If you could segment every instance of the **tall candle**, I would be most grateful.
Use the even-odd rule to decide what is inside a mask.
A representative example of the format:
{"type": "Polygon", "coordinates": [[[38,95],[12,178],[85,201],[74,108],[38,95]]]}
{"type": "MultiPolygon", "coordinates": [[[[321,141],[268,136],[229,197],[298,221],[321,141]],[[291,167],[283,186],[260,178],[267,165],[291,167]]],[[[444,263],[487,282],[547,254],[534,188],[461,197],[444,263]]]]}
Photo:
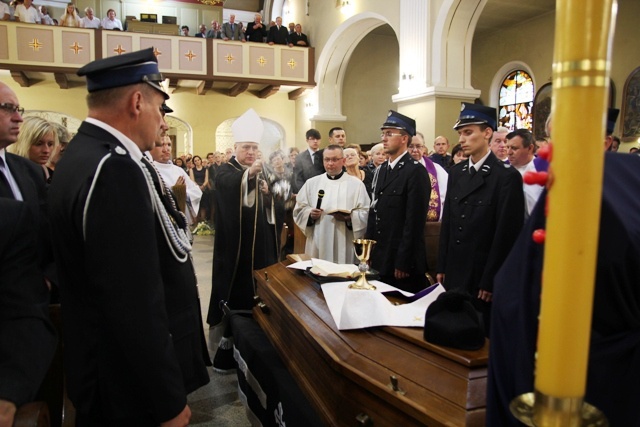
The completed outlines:
{"type": "Polygon", "coordinates": [[[549,194],[549,207],[547,221],[535,385],[536,392],[556,398],[582,398],[585,392],[599,226],[603,168],[603,155],[610,66],[609,57],[610,37],[613,32],[614,0],[557,0],[553,73],[553,114],[552,123],[553,157],[551,168],[554,179],[549,194]]]}

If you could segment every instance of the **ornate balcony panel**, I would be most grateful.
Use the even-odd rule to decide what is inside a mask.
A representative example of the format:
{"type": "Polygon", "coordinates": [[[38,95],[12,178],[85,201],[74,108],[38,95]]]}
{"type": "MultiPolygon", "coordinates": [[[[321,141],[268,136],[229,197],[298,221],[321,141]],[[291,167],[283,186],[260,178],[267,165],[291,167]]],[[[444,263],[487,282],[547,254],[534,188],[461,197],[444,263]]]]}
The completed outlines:
{"type": "Polygon", "coordinates": [[[67,86],[64,74],[71,74],[90,61],[147,48],[153,47],[162,73],[172,81],[174,90],[184,80],[196,81],[196,87],[202,86],[204,92],[217,82],[259,85],[257,92],[264,95],[275,87],[309,88],[314,86],[314,48],[291,47],[247,42],[229,41],[133,32],[122,32],[2,22],[0,26],[0,69],[7,69],[14,73],[22,73],[28,81],[29,72],[50,73],[64,90],[67,86]]]}

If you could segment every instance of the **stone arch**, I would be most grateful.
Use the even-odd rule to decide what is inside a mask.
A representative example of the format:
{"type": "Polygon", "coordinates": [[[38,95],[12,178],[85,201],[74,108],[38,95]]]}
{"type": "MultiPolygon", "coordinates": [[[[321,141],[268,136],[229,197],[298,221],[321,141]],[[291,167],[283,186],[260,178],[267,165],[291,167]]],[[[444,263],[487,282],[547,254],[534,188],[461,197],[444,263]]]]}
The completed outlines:
{"type": "Polygon", "coordinates": [[[190,124],[186,121],[172,115],[165,115],[165,121],[169,127],[168,134],[175,137],[175,146],[174,148],[176,156],[189,153],[194,154],[193,151],[193,130],[190,124]]]}
{"type": "Polygon", "coordinates": [[[386,24],[392,25],[384,16],[370,12],[365,12],[353,16],[342,23],[332,34],[323,48],[317,63],[315,78],[317,85],[316,89],[317,93],[318,113],[310,120],[323,121],[345,121],[346,117],[342,113],[342,90],[345,73],[351,56],[361,40],[374,29],[386,24]]]}
{"type": "Polygon", "coordinates": [[[478,20],[488,0],[444,0],[441,6],[434,26],[432,52],[432,81],[434,86],[439,86],[464,89],[473,89],[471,85],[471,62],[472,42],[478,20]]]}

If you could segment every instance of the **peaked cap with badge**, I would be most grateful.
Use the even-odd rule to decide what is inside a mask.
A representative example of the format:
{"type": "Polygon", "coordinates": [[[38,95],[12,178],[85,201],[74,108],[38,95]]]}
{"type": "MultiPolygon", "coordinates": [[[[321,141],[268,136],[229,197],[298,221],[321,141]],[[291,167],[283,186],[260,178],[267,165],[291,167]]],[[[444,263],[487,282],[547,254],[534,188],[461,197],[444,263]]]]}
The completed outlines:
{"type": "Polygon", "coordinates": [[[90,93],[102,90],[142,83],[146,83],[162,93],[166,100],[170,97],[162,88],[159,83],[163,81],[163,77],[159,70],[156,56],[153,52],[153,48],[148,48],[143,50],[97,60],[89,63],[81,68],[77,72],[77,76],[86,76],[87,88],[90,93]]]}
{"type": "MultiPolygon", "coordinates": [[[[209,381],[206,365],[209,361],[203,329],[195,275],[189,254],[190,248],[180,213],[175,210],[175,201],[148,159],[131,145],[135,144],[125,128],[119,135],[108,127],[125,127],[134,122],[125,115],[116,117],[101,112],[84,120],[56,168],[56,176],[48,192],[54,255],[57,261],[62,300],[65,306],[64,327],[66,348],[74,349],[64,356],[68,362],[66,380],[69,396],[75,406],[78,425],[158,425],[174,418],[184,410],[188,394],[209,381]],[[104,379],[108,379],[110,393],[103,393],[104,379]]],[[[89,93],[130,85],[147,84],[168,98],[159,85],[162,78],[152,49],[94,61],[77,72],[86,77],[89,93]]],[[[114,107],[120,100],[111,96],[105,102],[114,107]]]]}
{"type": "Polygon", "coordinates": [[[476,124],[476,125],[485,124],[492,128],[495,132],[497,129],[497,112],[495,108],[484,106],[483,105],[467,103],[463,102],[461,106],[461,110],[458,121],[453,126],[454,130],[457,130],[462,127],[469,125],[476,124]]]}
{"type": "Polygon", "coordinates": [[[397,112],[393,110],[389,110],[387,117],[380,129],[398,129],[406,131],[410,136],[416,136],[416,124],[415,120],[397,112]]]}

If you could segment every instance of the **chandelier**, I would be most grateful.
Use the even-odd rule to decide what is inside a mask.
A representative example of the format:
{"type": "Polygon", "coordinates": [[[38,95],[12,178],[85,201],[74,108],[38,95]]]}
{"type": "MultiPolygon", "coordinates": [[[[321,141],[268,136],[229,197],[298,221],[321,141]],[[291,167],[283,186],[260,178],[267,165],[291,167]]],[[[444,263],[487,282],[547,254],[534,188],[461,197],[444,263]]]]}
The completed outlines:
{"type": "Polygon", "coordinates": [[[225,0],[199,0],[202,4],[212,6],[223,6],[225,0]]]}

